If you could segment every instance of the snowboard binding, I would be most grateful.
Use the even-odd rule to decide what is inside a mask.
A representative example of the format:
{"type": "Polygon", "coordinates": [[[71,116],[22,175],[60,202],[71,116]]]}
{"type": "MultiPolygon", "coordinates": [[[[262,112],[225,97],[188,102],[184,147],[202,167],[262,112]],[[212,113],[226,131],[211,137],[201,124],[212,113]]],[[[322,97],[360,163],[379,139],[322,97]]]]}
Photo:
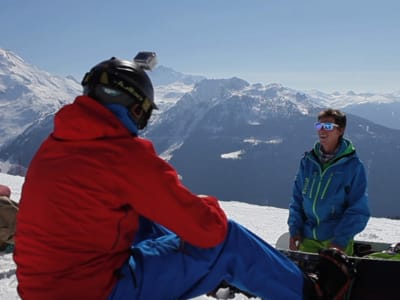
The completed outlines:
{"type": "Polygon", "coordinates": [[[348,258],[344,252],[336,248],[327,248],[329,249],[324,249],[319,252],[319,261],[316,274],[317,279],[310,278],[314,281],[317,293],[317,299],[330,300],[344,300],[349,293],[356,274],[356,270],[354,265],[348,258]]]}

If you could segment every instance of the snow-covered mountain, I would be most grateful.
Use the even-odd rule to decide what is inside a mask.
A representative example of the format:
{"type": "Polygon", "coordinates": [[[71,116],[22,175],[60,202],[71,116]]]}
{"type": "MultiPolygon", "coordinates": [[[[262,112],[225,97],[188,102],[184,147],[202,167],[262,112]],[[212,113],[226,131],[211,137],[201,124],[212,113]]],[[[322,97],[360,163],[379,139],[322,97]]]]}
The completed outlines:
{"type": "Polygon", "coordinates": [[[231,128],[243,123],[252,127],[257,127],[267,119],[279,117],[290,117],[294,115],[308,115],[316,112],[318,108],[317,104],[304,94],[277,84],[264,85],[258,84],[252,85],[241,79],[235,77],[230,79],[204,80],[198,83],[193,90],[180,98],[178,102],[149,126],[144,135],[154,140],[162,156],[169,158],[172,150],[177,150],[194,131],[200,127],[206,127],[212,134],[216,134],[220,131],[231,128]],[[208,119],[204,123],[204,118],[208,119]]]}
{"type": "MultiPolygon", "coordinates": [[[[63,77],[53,75],[34,66],[24,61],[24,59],[11,51],[0,48],[0,118],[2,122],[0,129],[0,145],[16,137],[35,122],[48,115],[54,114],[61,106],[72,101],[75,97],[81,93],[82,88],[79,82],[71,76],[63,77]]],[[[163,66],[159,66],[149,74],[152,80],[157,87],[156,92],[156,96],[158,103],[164,110],[174,103],[185,93],[191,90],[195,83],[205,78],[204,77],[188,75],[178,72],[163,66]]]]}
{"type": "MultiPolygon", "coordinates": [[[[156,111],[143,135],[153,140],[158,152],[175,166],[183,177],[184,183],[197,192],[212,194],[222,199],[238,200],[257,204],[287,207],[290,196],[291,186],[301,155],[312,147],[317,136],[313,128],[316,113],[323,107],[331,106],[346,109],[366,102],[378,105],[399,103],[399,93],[380,95],[347,93],[343,94],[338,93],[328,94],[316,91],[308,93],[288,88],[278,84],[251,84],[238,78],[208,80],[198,77],[185,76],[168,68],[159,68],[149,74],[155,82],[166,83],[155,87],[157,101],[161,110],[156,111]]],[[[355,144],[360,157],[365,163],[369,174],[371,207],[375,216],[399,217],[400,205],[396,199],[397,194],[395,174],[400,167],[400,131],[387,128],[353,114],[349,116],[347,135],[355,144]]],[[[4,140],[8,137],[10,141],[0,149],[0,170],[14,174],[22,174],[40,143],[52,130],[53,113],[48,113],[25,125],[25,131],[14,135],[6,124],[3,135],[4,140]],[[10,163],[18,163],[16,167],[10,163]]],[[[13,78],[13,69],[18,69],[20,74],[24,74],[23,68],[27,68],[21,58],[4,51],[3,64],[11,67],[3,72],[13,78]],[[18,68],[13,66],[17,64],[13,61],[19,62],[18,68]]],[[[8,105],[3,108],[10,116],[14,115],[16,120],[22,118],[22,112],[8,105]]],[[[32,77],[43,82],[48,74],[34,71],[31,67],[32,77]]],[[[14,98],[14,102],[24,102],[24,98],[14,98]]],[[[53,109],[61,104],[56,100],[53,109]]],[[[392,116],[399,116],[400,112],[393,112],[392,116]]],[[[0,103],[5,100],[0,96],[0,103]]]]}
{"type": "MultiPolygon", "coordinates": [[[[14,174],[23,174],[26,167],[41,142],[52,130],[54,113],[62,106],[73,101],[76,96],[81,94],[82,88],[79,82],[71,76],[65,77],[55,76],[24,61],[21,57],[9,50],[0,49],[0,118],[2,125],[0,129],[0,172],[6,172],[14,174]]],[[[157,119],[159,114],[174,104],[182,95],[191,90],[196,82],[204,77],[187,75],[163,66],[159,66],[149,74],[153,81],[157,86],[155,93],[160,110],[155,112],[153,121],[157,119]]]]}
{"type": "Polygon", "coordinates": [[[81,89],[79,84],[73,78],[65,78],[59,77],[38,69],[34,66],[27,63],[20,57],[12,52],[0,48],[0,118],[2,125],[0,128],[0,145],[14,138],[20,134],[35,121],[53,113],[66,103],[70,102],[73,97],[79,93],[81,89]]]}
{"type": "Polygon", "coordinates": [[[185,85],[192,85],[206,78],[205,77],[196,75],[190,75],[175,71],[171,68],[161,65],[150,72],[150,76],[153,84],[156,86],[162,86],[169,85],[174,83],[179,82],[185,85]]]}
{"type": "Polygon", "coordinates": [[[400,129],[400,89],[398,92],[377,94],[369,93],[356,93],[352,91],[344,93],[335,92],[335,93],[328,94],[318,91],[311,91],[307,93],[310,97],[324,106],[328,106],[338,108],[348,113],[354,114],[390,128],[400,129]]]}
{"type": "MultiPolygon", "coordinates": [[[[282,233],[287,231],[287,222],[288,213],[287,209],[282,209],[266,206],[251,205],[242,202],[230,201],[224,201],[219,203],[227,213],[228,217],[240,223],[274,246],[278,238],[282,233]]],[[[400,221],[381,218],[371,218],[365,230],[356,236],[357,240],[373,241],[391,243],[398,242],[400,239],[399,231],[400,221]]],[[[17,286],[18,282],[14,271],[16,267],[11,254],[0,256],[0,299],[9,300],[20,300],[17,291],[17,286]]],[[[24,178],[19,176],[13,176],[0,173],[0,183],[8,185],[12,191],[12,200],[19,201],[22,185],[24,178]]],[[[246,296],[237,293],[233,300],[248,300],[246,296]]],[[[192,300],[211,300],[216,298],[208,297],[204,295],[196,298],[192,300]]]]}
{"type": "MultiPolygon", "coordinates": [[[[312,126],[321,107],[317,100],[303,93],[276,84],[266,85],[251,85],[245,81],[237,78],[216,80],[204,80],[198,83],[192,91],[184,95],[175,105],[165,112],[145,131],[145,136],[151,139],[159,153],[178,169],[185,184],[198,193],[214,194],[221,199],[238,200],[256,204],[287,207],[290,197],[293,180],[303,153],[311,149],[316,139],[316,132],[312,126]]],[[[372,211],[375,216],[384,216],[399,217],[400,206],[397,201],[396,179],[392,176],[400,166],[400,131],[387,128],[350,114],[346,134],[354,143],[361,158],[365,163],[370,180],[369,189],[372,211]]]]}

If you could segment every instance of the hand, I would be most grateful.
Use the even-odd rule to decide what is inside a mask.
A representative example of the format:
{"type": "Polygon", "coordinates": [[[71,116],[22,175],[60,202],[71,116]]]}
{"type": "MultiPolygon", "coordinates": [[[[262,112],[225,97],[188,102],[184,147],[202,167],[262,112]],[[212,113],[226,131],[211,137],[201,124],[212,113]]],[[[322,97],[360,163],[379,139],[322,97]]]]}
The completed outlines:
{"type": "Polygon", "coordinates": [[[289,249],[292,250],[299,250],[299,246],[302,239],[302,237],[298,235],[296,236],[290,237],[289,244],[289,249]]]}

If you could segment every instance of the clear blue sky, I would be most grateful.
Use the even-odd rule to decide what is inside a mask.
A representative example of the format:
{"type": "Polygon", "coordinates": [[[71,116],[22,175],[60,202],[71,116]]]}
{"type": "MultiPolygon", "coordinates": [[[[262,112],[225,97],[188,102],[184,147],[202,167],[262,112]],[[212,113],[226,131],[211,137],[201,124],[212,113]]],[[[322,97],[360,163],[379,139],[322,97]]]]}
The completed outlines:
{"type": "Polygon", "coordinates": [[[80,80],[83,74],[95,64],[112,56],[130,59],[140,50],[149,50],[157,52],[160,64],[188,74],[198,74],[213,78],[226,78],[237,76],[253,83],[258,82],[266,84],[274,82],[296,89],[318,89],[322,91],[400,91],[400,0],[179,0],[111,0],[0,0],[0,47],[10,50],[23,57],[25,61],[49,72],[63,76],[72,75],[80,80]]]}

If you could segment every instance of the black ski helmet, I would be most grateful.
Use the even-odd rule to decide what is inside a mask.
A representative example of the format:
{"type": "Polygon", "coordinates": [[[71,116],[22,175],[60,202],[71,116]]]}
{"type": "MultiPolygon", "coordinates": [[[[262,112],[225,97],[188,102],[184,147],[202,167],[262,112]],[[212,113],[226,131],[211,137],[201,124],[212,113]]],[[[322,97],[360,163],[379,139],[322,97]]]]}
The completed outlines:
{"type": "Polygon", "coordinates": [[[154,90],[150,79],[146,73],[140,65],[133,61],[133,62],[112,57],[111,59],[102,62],[93,67],[90,71],[86,73],[81,83],[84,89],[84,94],[98,101],[103,104],[121,104],[130,110],[135,109],[135,111],[140,110],[134,117],[134,121],[137,123],[138,129],[143,129],[147,124],[147,122],[151,115],[153,109],[157,109],[154,99],[154,90]]]}

